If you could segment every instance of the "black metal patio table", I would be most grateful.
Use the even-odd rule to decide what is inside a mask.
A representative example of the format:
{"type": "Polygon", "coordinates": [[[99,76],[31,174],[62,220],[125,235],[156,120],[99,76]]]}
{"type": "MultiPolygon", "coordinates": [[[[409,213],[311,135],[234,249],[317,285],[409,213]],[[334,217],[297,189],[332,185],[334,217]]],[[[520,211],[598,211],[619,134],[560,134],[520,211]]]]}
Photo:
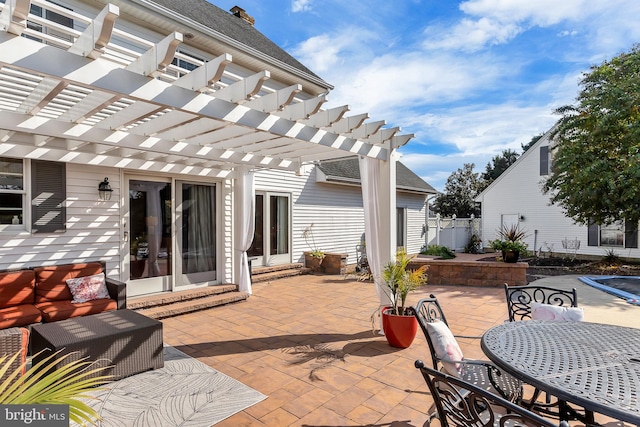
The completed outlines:
{"type": "MultiPolygon", "coordinates": [[[[483,335],[481,342],[482,349],[489,359],[502,369],[529,384],[558,398],[561,404],[570,403],[590,411],[640,426],[640,329],[587,322],[548,321],[530,320],[517,322],[506,322],[490,329],[483,335]]],[[[568,413],[563,413],[563,419],[568,413]]]]}

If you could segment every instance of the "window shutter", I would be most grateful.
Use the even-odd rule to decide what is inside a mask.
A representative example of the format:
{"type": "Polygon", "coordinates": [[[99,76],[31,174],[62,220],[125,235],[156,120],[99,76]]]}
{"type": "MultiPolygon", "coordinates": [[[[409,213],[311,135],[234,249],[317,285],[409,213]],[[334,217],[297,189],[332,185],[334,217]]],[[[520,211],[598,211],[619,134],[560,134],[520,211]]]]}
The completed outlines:
{"type": "Polygon", "coordinates": [[[541,146],[539,151],[540,155],[540,174],[541,176],[550,174],[549,173],[549,146],[541,146]]]}
{"type": "Polygon", "coordinates": [[[625,248],[638,248],[638,231],[637,224],[635,227],[630,225],[628,227],[626,222],[625,225],[625,248]]]}
{"type": "Polygon", "coordinates": [[[588,229],[588,246],[598,246],[599,244],[598,240],[599,230],[599,226],[594,222],[589,222],[588,229]]]}
{"type": "Polygon", "coordinates": [[[65,163],[32,160],[31,164],[32,168],[32,198],[31,202],[32,216],[32,233],[44,233],[63,232],[66,228],[66,167],[65,163]]]}

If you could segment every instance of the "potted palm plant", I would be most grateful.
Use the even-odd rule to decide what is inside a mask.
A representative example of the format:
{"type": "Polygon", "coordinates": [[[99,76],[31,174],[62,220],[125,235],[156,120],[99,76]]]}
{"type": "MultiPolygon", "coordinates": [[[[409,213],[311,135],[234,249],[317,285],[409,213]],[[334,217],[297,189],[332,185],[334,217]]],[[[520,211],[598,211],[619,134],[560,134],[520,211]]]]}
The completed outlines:
{"type": "Polygon", "coordinates": [[[514,263],[518,261],[520,254],[524,253],[527,250],[528,246],[523,240],[527,235],[526,231],[521,229],[517,223],[509,226],[504,226],[499,230],[497,232],[499,238],[494,240],[490,241],[490,247],[496,251],[500,251],[504,262],[510,263],[514,263]]]}
{"type": "Polygon", "coordinates": [[[423,265],[416,269],[409,271],[408,266],[415,256],[408,256],[404,249],[400,249],[396,254],[396,259],[386,264],[382,272],[382,278],[386,286],[385,292],[389,298],[390,304],[382,310],[382,324],[385,335],[390,345],[394,347],[403,348],[409,347],[416,335],[418,326],[413,307],[406,307],[406,299],[409,293],[426,283],[428,266],[423,265]]]}

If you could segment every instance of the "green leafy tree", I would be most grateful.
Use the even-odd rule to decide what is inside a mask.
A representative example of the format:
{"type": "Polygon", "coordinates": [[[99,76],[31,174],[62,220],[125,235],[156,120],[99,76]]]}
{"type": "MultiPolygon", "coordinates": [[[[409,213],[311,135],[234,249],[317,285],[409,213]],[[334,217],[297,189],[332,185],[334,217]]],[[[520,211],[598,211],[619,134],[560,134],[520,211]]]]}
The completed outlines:
{"type": "Polygon", "coordinates": [[[521,144],[522,151],[522,155],[523,154],[530,148],[541,138],[545,135],[544,134],[540,134],[533,137],[532,138],[527,144],[521,144]]]}
{"type": "Polygon", "coordinates": [[[449,217],[455,215],[460,218],[470,217],[472,213],[477,217],[480,213],[473,199],[479,194],[480,186],[480,181],[479,174],[473,171],[475,165],[472,163],[467,163],[449,176],[445,185],[444,192],[438,195],[435,199],[433,205],[434,211],[445,217],[449,217]]]}
{"type": "Polygon", "coordinates": [[[505,149],[500,155],[496,155],[493,157],[491,162],[487,163],[485,170],[481,177],[480,187],[480,191],[484,190],[487,187],[519,158],[520,154],[510,149],[505,149]]]}
{"type": "Polygon", "coordinates": [[[597,66],[592,66],[589,73],[585,73],[580,84],[582,88],[575,104],[562,107],[555,111],[562,116],[554,134],[555,147],[553,155],[553,171],[543,185],[543,191],[549,194],[552,203],[560,206],[567,215],[579,223],[585,224],[592,220],[600,224],[607,224],[621,219],[636,225],[640,219],[638,204],[640,197],[640,110],[640,45],[635,45],[631,50],[597,66]]]}

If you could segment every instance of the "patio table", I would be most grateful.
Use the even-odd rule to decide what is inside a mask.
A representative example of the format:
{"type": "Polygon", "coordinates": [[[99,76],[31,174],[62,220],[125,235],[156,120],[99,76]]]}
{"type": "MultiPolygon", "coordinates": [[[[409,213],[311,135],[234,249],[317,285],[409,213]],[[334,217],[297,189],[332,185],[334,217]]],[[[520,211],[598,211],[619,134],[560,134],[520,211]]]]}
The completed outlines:
{"type": "MultiPolygon", "coordinates": [[[[558,398],[562,405],[571,403],[590,411],[608,416],[618,420],[640,425],[640,329],[588,322],[544,321],[530,321],[506,322],[488,330],[482,337],[481,346],[488,358],[502,369],[529,384],[558,398]]],[[[563,411],[562,418],[568,418],[569,412],[563,411]]]]}

